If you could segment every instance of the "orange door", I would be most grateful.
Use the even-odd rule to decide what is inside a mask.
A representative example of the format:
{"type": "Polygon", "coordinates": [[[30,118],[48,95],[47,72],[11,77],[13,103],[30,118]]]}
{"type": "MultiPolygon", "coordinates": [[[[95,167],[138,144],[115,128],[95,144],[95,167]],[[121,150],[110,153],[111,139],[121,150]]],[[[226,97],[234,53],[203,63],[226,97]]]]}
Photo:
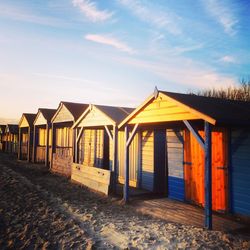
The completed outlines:
{"type": "MultiPolygon", "coordinates": [[[[205,199],[204,194],[205,187],[204,186],[204,151],[198,143],[196,139],[189,131],[185,131],[184,156],[185,185],[186,195],[186,199],[188,200],[204,206],[205,199]]],[[[227,172],[227,135],[225,130],[221,129],[212,132],[212,198],[213,210],[220,211],[225,211],[227,208],[227,187],[228,183],[227,172]]],[[[200,135],[204,138],[204,131],[199,131],[200,135]]]]}

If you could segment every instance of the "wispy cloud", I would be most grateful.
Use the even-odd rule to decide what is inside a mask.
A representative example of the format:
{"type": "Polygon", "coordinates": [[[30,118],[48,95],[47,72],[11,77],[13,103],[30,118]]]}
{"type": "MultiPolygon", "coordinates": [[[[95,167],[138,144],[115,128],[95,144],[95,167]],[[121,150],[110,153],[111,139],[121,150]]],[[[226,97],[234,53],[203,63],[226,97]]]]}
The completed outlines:
{"type": "Polygon", "coordinates": [[[79,8],[82,13],[84,14],[87,19],[93,22],[99,22],[104,21],[110,19],[113,15],[115,13],[107,10],[99,10],[96,3],[89,0],[72,0],[72,2],[74,6],[79,8]]]}
{"type": "Polygon", "coordinates": [[[227,63],[236,63],[236,62],[235,58],[229,55],[225,55],[227,56],[222,56],[224,57],[220,58],[220,61],[227,63]]]}
{"type": "Polygon", "coordinates": [[[178,35],[182,33],[181,29],[178,25],[178,20],[181,18],[172,12],[166,12],[166,10],[163,11],[155,5],[150,4],[150,2],[146,3],[145,2],[143,3],[139,0],[119,0],[120,5],[121,4],[128,9],[136,16],[141,20],[161,29],[164,29],[170,33],[176,35],[178,35]]]}
{"type": "Polygon", "coordinates": [[[85,34],[85,39],[91,41],[98,43],[103,44],[114,47],[115,48],[121,51],[126,52],[130,54],[134,54],[135,52],[134,50],[125,43],[120,41],[117,39],[113,37],[105,35],[93,34],[87,34],[86,36],[85,34]]]}
{"type": "Polygon", "coordinates": [[[236,32],[235,26],[238,22],[238,20],[237,18],[234,14],[232,6],[231,8],[228,3],[224,1],[212,0],[203,0],[203,3],[207,12],[215,19],[215,21],[219,23],[223,28],[226,33],[230,35],[234,35],[236,32]]]}
{"type": "Polygon", "coordinates": [[[30,10],[6,4],[0,3],[0,17],[8,18],[8,19],[20,21],[37,24],[46,26],[57,27],[64,27],[69,25],[70,24],[64,21],[64,20],[53,17],[47,16],[43,16],[36,14],[32,13],[30,10]]]}
{"type": "Polygon", "coordinates": [[[177,60],[161,61],[154,61],[144,60],[132,58],[116,58],[115,60],[128,65],[146,70],[158,76],[167,82],[173,84],[173,85],[177,84],[182,85],[188,87],[199,88],[199,89],[213,86],[214,87],[231,86],[236,84],[236,80],[229,76],[218,73],[216,70],[206,67],[202,65],[198,65],[190,60],[186,60],[181,57],[177,60]],[[182,67],[179,66],[182,65],[182,67]]]}

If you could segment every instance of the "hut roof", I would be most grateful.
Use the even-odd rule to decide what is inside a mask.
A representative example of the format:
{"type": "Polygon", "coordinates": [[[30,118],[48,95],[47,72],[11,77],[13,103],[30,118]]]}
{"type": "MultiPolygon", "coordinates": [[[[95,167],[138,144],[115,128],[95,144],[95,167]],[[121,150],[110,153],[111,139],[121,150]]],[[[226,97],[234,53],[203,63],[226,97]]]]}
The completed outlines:
{"type": "Polygon", "coordinates": [[[224,99],[220,98],[210,97],[199,96],[192,94],[188,94],[174,93],[172,92],[158,91],[194,109],[215,119],[217,122],[234,124],[243,123],[250,123],[250,102],[246,101],[241,101],[224,99]]]}
{"type": "Polygon", "coordinates": [[[8,128],[8,131],[12,134],[18,134],[18,125],[16,124],[7,124],[6,127],[6,131],[8,128]]]}
{"type": "Polygon", "coordinates": [[[155,90],[157,91],[148,98],[126,118],[120,123],[119,127],[121,127],[128,122],[140,112],[149,103],[157,97],[155,96],[161,95],[166,98],[172,101],[178,105],[182,106],[189,110],[191,113],[195,113],[199,115],[201,120],[203,119],[213,123],[213,124],[218,123],[225,124],[238,125],[250,124],[250,102],[246,101],[241,101],[210,97],[199,96],[192,94],[186,94],[170,92],[155,90]]]}
{"type": "Polygon", "coordinates": [[[99,105],[93,105],[96,107],[108,116],[115,122],[118,124],[123,120],[132,112],[133,112],[134,108],[122,107],[111,106],[99,105]]]}
{"type": "Polygon", "coordinates": [[[34,121],[36,117],[36,114],[30,113],[23,113],[23,115],[26,119],[30,127],[33,126],[34,121]]]}
{"type": "Polygon", "coordinates": [[[76,103],[62,101],[61,103],[70,111],[73,116],[75,120],[77,120],[83,112],[87,109],[89,105],[88,104],[76,103]]]}
{"type": "Polygon", "coordinates": [[[50,122],[52,118],[56,112],[58,110],[54,109],[42,108],[39,108],[39,110],[47,121],[50,122]]]}

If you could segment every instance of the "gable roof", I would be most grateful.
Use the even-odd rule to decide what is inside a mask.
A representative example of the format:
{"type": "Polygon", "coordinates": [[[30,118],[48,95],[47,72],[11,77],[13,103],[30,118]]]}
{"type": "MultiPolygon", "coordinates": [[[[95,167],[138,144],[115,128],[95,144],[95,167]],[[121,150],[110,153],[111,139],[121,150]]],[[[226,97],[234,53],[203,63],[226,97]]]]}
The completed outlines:
{"type": "Polygon", "coordinates": [[[134,110],[134,108],[122,107],[113,106],[101,105],[90,104],[88,108],[84,112],[78,119],[73,126],[74,129],[88,113],[94,108],[95,108],[100,111],[111,120],[115,123],[118,124],[134,110]]]}
{"type": "Polygon", "coordinates": [[[5,132],[6,125],[0,125],[0,132],[3,133],[5,132]]]}
{"type": "Polygon", "coordinates": [[[56,112],[57,111],[56,109],[40,108],[39,107],[38,112],[40,111],[44,117],[49,123],[56,112]]]}
{"type": "Polygon", "coordinates": [[[51,122],[53,122],[59,112],[63,104],[65,106],[72,115],[74,117],[74,121],[76,121],[84,111],[88,108],[89,104],[77,103],[61,101],[59,104],[58,109],[57,109],[55,114],[54,115],[51,119],[51,122]]]}
{"type": "Polygon", "coordinates": [[[32,127],[37,114],[31,113],[23,113],[19,123],[20,126],[20,124],[24,117],[25,117],[29,125],[29,127],[32,127]]]}
{"type": "Polygon", "coordinates": [[[8,129],[11,134],[18,134],[18,125],[16,124],[7,124],[6,127],[6,131],[8,129]]]}
{"type": "Polygon", "coordinates": [[[173,101],[177,104],[186,108],[192,113],[197,114],[200,118],[205,120],[213,124],[217,123],[230,124],[250,124],[250,102],[242,101],[229,100],[225,99],[210,97],[199,96],[192,94],[186,94],[170,92],[163,91],[159,90],[158,92],[151,95],[137,108],[126,118],[119,124],[119,128],[123,126],[128,122],[145,107],[149,103],[157,97],[155,96],[160,94],[173,101]]]}

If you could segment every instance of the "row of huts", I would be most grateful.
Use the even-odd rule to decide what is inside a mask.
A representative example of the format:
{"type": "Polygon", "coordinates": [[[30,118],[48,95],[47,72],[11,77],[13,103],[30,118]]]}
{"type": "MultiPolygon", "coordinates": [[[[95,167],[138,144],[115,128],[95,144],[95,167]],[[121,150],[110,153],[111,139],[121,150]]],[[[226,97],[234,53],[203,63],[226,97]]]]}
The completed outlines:
{"type": "Polygon", "coordinates": [[[229,213],[245,216],[250,216],[250,102],[237,101],[160,91],[156,90],[140,106],[135,109],[130,108],[65,102],[60,102],[58,109],[39,109],[37,114],[23,114],[18,125],[12,125],[0,126],[0,148],[4,151],[17,154],[19,160],[25,160],[44,164],[49,167],[51,171],[68,176],[74,181],[106,194],[111,190],[115,192],[118,184],[124,186],[123,192],[124,200],[128,201],[130,187],[143,189],[176,200],[198,204],[205,208],[205,227],[212,228],[212,210],[220,212],[229,213]]]}

